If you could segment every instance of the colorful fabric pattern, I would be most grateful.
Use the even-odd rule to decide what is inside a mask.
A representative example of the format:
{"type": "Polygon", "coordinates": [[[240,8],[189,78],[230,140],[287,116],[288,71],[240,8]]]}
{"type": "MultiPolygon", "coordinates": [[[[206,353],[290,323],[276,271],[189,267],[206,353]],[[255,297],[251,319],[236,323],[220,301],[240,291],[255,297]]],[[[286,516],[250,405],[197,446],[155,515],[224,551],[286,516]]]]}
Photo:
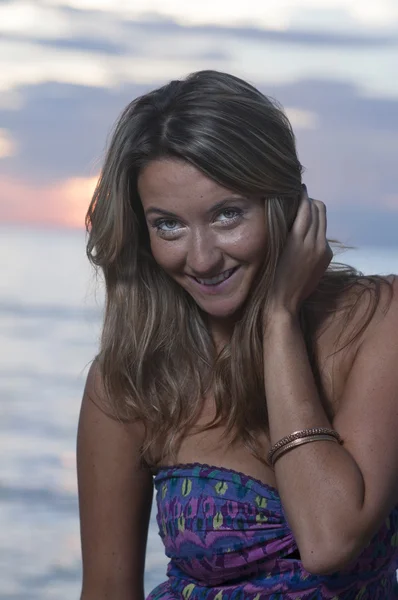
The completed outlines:
{"type": "Polygon", "coordinates": [[[159,469],[155,479],[157,498],[157,522],[166,553],[170,560],[167,569],[168,580],[155,587],[146,600],[320,600],[398,600],[398,590],[395,571],[398,567],[398,505],[393,511],[358,559],[348,568],[335,574],[324,576],[312,575],[304,569],[300,560],[288,556],[298,548],[286,519],[278,492],[275,488],[237,471],[195,463],[159,469]]]}

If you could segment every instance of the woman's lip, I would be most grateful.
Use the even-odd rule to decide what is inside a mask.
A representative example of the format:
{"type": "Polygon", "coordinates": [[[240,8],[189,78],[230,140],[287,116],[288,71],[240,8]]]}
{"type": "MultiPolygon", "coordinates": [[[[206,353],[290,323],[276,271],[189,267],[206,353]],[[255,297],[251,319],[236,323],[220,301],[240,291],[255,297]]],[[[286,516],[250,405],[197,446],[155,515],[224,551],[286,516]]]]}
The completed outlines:
{"type": "MultiPolygon", "coordinates": [[[[239,270],[239,266],[235,266],[231,274],[228,278],[217,284],[210,285],[202,284],[194,277],[190,276],[192,281],[199,290],[203,293],[209,295],[213,295],[218,294],[223,292],[226,287],[230,284],[238,270],[239,270]]],[[[225,271],[229,271],[229,269],[225,271]]]]}
{"type": "MultiPolygon", "coordinates": [[[[229,273],[229,271],[233,271],[233,270],[238,268],[239,265],[234,266],[236,267],[230,267],[229,269],[225,269],[225,271],[221,271],[221,273],[217,273],[217,275],[213,275],[213,277],[195,277],[195,275],[191,275],[188,277],[190,277],[199,283],[198,279],[214,279],[214,277],[218,277],[220,275],[224,275],[224,273],[229,273]]],[[[231,277],[232,273],[231,274],[229,277],[231,277]]]]}

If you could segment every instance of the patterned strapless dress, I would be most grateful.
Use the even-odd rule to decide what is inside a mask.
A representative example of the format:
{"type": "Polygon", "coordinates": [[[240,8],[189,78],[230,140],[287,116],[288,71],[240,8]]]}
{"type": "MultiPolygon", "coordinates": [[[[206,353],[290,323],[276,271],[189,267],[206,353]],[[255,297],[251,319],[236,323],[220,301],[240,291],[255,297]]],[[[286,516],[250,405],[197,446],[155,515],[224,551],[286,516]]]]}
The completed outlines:
{"type": "Polygon", "coordinates": [[[167,580],[156,587],[146,600],[320,600],[398,600],[398,591],[396,571],[398,567],[398,505],[362,553],[349,568],[330,575],[312,575],[303,568],[293,535],[286,520],[280,498],[276,489],[242,473],[233,470],[196,463],[160,468],[154,480],[157,493],[157,520],[160,535],[164,543],[166,554],[170,559],[167,569],[167,580]]]}

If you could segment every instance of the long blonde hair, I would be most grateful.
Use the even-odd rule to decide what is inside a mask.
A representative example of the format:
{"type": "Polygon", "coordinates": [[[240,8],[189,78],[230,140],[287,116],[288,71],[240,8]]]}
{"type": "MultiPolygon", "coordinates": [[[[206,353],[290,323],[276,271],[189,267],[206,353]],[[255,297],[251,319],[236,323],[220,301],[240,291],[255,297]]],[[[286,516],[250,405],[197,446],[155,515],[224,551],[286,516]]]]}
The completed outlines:
{"type": "MultiPolygon", "coordinates": [[[[204,396],[211,389],[215,396],[216,416],[206,429],[225,423],[225,435],[233,434],[231,442],[241,439],[252,453],[263,461],[258,444],[258,433],[267,431],[268,421],[264,387],[261,322],[279,258],[299,205],[303,170],[298,158],[292,128],[281,107],[248,83],[231,75],[214,71],[201,71],[166,85],[134,100],[125,109],[116,123],[99,180],[86,216],[88,236],[87,253],[92,263],[103,271],[106,287],[106,303],[100,349],[97,357],[111,411],[117,418],[142,420],[147,431],[142,453],[143,461],[151,467],[161,463],[165,456],[175,457],[184,432],[195,422],[203,405],[204,396]],[[183,159],[223,186],[239,193],[262,197],[266,200],[269,243],[267,255],[228,344],[217,354],[203,314],[192,298],[159,267],[151,253],[147,227],[137,189],[138,173],[149,161],[164,157],[183,159]]],[[[369,322],[378,302],[381,278],[365,278],[347,265],[329,266],[315,293],[302,308],[301,321],[314,374],[320,382],[313,350],[313,316],[316,311],[333,310],[331,301],[356,282],[375,292],[363,328],[369,322]]]]}

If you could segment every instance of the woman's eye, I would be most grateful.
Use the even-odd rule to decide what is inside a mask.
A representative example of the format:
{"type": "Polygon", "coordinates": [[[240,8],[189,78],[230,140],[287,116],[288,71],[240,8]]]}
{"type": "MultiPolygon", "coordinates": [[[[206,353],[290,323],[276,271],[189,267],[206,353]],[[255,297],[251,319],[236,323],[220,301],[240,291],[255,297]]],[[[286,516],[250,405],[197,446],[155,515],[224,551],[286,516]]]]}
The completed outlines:
{"type": "MultiPolygon", "coordinates": [[[[175,219],[162,218],[155,221],[152,226],[160,236],[171,237],[181,232],[181,229],[184,229],[179,222],[175,219]]],[[[216,222],[226,226],[233,224],[241,218],[243,211],[236,208],[226,208],[221,211],[216,218],[216,222]]]]}
{"type": "Polygon", "coordinates": [[[242,213],[242,211],[238,209],[237,209],[227,208],[229,209],[224,209],[220,214],[219,212],[219,217],[225,217],[220,219],[223,222],[227,221],[228,222],[234,221],[240,217],[242,213]]]}
{"type": "Polygon", "coordinates": [[[178,225],[177,221],[172,219],[163,219],[163,220],[156,221],[154,225],[157,230],[161,232],[173,232],[177,229],[177,225],[178,225]]]}

